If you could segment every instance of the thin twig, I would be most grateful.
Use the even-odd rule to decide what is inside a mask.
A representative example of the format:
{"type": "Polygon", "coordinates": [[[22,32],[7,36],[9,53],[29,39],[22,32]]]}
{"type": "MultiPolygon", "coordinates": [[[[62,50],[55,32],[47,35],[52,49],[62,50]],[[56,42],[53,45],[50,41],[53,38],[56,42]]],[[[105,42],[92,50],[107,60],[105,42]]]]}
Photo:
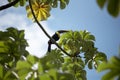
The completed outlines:
{"type": "Polygon", "coordinates": [[[11,7],[12,6],[13,6],[21,0],[14,0],[14,1],[4,5],[0,6],[0,11],[11,7]]]}
{"type": "Polygon", "coordinates": [[[59,46],[56,42],[46,31],[43,27],[39,22],[36,17],[33,11],[32,5],[31,4],[31,0],[29,0],[29,3],[31,11],[36,23],[37,23],[44,33],[56,46],[67,55],[71,57],[73,57],[69,54],[59,46]]]}

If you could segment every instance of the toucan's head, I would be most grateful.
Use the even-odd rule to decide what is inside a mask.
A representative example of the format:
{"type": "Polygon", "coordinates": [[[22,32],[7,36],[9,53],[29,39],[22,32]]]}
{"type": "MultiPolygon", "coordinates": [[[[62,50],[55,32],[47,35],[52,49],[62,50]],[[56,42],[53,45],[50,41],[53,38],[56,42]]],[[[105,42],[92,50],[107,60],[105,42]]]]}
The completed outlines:
{"type": "MultiPolygon", "coordinates": [[[[60,33],[59,32],[55,32],[55,34],[51,37],[56,41],[58,41],[60,37],[60,33]]],[[[50,41],[49,39],[48,44],[53,44],[51,40],[50,41]]]]}
{"type": "MultiPolygon", "coordinates": [[[[62,33],[69,32],[65,30],[60,30],[56,32],[55,33],[52,37],[55,41],[58,41],[60,38],[60,34],[62,33]]],[[[51,50],[51,44],[53,44],[52,40],[49,40],[48,43],[48,52],[52,51],[51,50]]]]}
{"type": "MultiPolygon", "coordinates": [[[[55,33],[52,37],[55,41],[58,41],[60,37],[61,32],[62,33],[69,32],[65,30],[60,30],[56,32],[55,33]]],[[[48,44],[53,44],[51,40],[50,41],[49,39],[48,44]]]]}

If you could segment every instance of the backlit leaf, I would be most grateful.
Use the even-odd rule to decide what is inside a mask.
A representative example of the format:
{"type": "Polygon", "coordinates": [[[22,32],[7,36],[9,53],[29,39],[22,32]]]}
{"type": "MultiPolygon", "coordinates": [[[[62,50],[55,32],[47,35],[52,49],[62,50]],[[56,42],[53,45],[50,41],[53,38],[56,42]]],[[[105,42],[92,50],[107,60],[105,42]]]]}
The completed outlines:
{"type": "Polygon", "coordinates": [[[88,68],[91,69],[92,69],[92,66],[93,64],[91,59],[88,63],[88,68]]]}
{"type": "Polygon", "coordinates": [[[40,80],[51,80],[50,76],[47,74],[43,74],[39,76],[40,78],[40,80]]]}
{"type": "Polygon", "coordinates": [[[2,79],[4,75],[4,72],[3,67],[4,66],[0,65],[0,79],[2,79]]]}
{"type": "Polygon", "coordinates": [[[60,0],[60,8],[63,9],[66,7],[67,4],[68,6],[69,0],[60,0]]]}
{"type": "Polygon", "coordinates": [[[98,5],[102,8],[104,7],[106,0],[97,0],[98,5]]]}
{"type": "Polygon", "coordinates": [[[98,72],[106,70],[108,71],[102,78],[102,80],[108,80],[106,79],[111,80],[115,80],[120,77],[119,73],[120,75],[120,59],[117,57],[113,57],[107,62],[105,62],[99,65],[97,69],[98,71],[98,72]]]}
{"type": "Polygon", "coordinates": [[[108,8],[107,8],[109,13],[113,16],[116,17],[120,14],[120,0],[108,0],[108,8]]]}
{"type": "Polygon", "coordinates": [[[17,64],[16,69],[19,70],[26,68],[27,70],[27,68],[31,68],[31,64],[27,63],[29,62],[23,61],[18,61],[17,64]]]}
{"type": "Polygon", "coordinates": [[[97,0],[98,5],[102,8],[105,6],[106,8],[107,6],[107,9],[110,15],[112,15],[114,17],[118,17],[120,13],[120,0],[97,0]]]}
{"type": "MultiPolygon", "coordinates": [[[[32,7],[36,17],[38,21],[42,21],[47,19],[50,15],[50,12],[51,8],[49,4],[47,4],[43,3],[38,0],[34,0],[33,2],[32,0],[32,7]]],[[[33,18],[32,13],[29,5],[27,5],[26,8],[27,13],[27,17],[33,20],[34,22],[34,16],[33,18]]]]}
{"type": "Polygon", "coordinates": [[[118,74],[120,74],[120,72],[116,71],[111,71],[107,73],[102,77],[102,80],[116,80],[115,77],[117,77],[118,74]]]}
{"type": "MultiPolygon", "coordinates": [[[[14,5],[14,7],[23,6],[26,4],[26,0],[19,0],[19,2],[14,5]]],[[[8,0],[8,2],[13,2],[15,0],[8,0]]]]}

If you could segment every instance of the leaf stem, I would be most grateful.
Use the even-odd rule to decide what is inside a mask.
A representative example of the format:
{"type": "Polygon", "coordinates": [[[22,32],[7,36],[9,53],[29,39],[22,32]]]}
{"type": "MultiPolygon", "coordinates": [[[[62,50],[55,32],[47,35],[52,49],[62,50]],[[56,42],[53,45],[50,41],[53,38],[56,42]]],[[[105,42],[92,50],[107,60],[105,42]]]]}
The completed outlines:
{"type": "Polygon", "coordinates": [[[56,42],[47,32],[39,22],[36,17],[33,10],[31,3],[31,0],[29,0],[29,3],[32,14],[35,20],[35,21],[42,30],[47,37],[54,43],[57,47],[67,55],[71,57],[73,57],[69,54],[59,46],[56,42]]]}
{"type": "Polygon", "coordinates": [[[14,0],[14,1],[4,5],[0,6],[0,11],[4,10],[5,9],[9,8],[19,2],[21,0],[14,0]]]}

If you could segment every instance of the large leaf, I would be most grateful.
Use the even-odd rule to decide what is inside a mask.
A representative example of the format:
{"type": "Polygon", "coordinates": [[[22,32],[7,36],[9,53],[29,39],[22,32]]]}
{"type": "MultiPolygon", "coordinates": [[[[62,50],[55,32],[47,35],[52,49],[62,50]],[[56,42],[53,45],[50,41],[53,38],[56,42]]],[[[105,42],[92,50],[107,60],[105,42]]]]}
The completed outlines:
{"type": "Polygon", "coordinates": [[[98,5],[102,8],[104,7],[106,0],[97,0],[98,5]]]}
{"type": "Polygon", "coordinates": [[[102,8],[105,6],[106,8],[106,5],[107,5],[107,9],[110,15],[114,16],[115,17],[119,16],[120,12],[120,0],[97,0],[98,5],[102,8]],[[106,4],[104,3],[108,3],[106,4]]]}
{"type": "Polygon", "coordinates": [[[117,17],[120,13],[120,0],[108,0],[108,12],[113,16],[117,17]]]}
{"type": "Polygon", "coordinates": [[[5,70],[4,65],[3,67],[0,63],[0,80],[14,80],[18,78],[13,74],[11,70],[5,70]]]}
{"type": "MultiPolygon", "coordinates": [[[[25,6],[27,0],[19,0],[19,2],[18,3],[14,5],[14,7],[23,6],[25,6]]],[[[13,2],[15,0],[8,0],[9,2],[13,2]]]]}
{"type": "Polygon", "coordinates": [[[0,79],[2,79],[4,75],[4,72],[3,67],[4,66],[0,65],[0,79]]]}
{"type": "Polygon", "coordinates": [[[60,8],[63,9],[64,9],[69,2],[69,0],[60,0],[60,8]]]}
{"type": "MultiPolygon", "coordinates": [[[[50,15],[50,12],[51,8],[49,4],[44,4],[46,3],[41,2],[38,0],[34,0],[33,2],[32,0],[31,6],[32,4],[33,12],[34,12],[36,17],[38,21],[42,21],[47,19],[50,15]]],[[[32,13],[29,5],[27,5],[26,8],[27,13],[27,17],[33,20],[34,21],[35,21],[32,13]]]]}
{"type": "Polygon", "coordinates": [[[115,80],[115,79],[120,77],[120,58],[116,57],[112,57],[108,62],[108,63],[105,62],[99,65],[97,71],[98,69],[98,72],[106,70],[108,70],[108,71],[102,78],[102,80],[107,80],[105,79],[111,80],[115,80]]]}
{"type": "Polygon", "coordinates": [[[47,74],[43,74],[39,76],[40,78],[40,80],[51,80],[50,76],[47,74]]]}
{"type": "Polygon", "coordinates": [[[0,33],[0,63],[2,64],[3,62],[3,64],[7,63],[11,63],[12,64],[13,61],[13,65],[9,65],[9,66],[13,67],[11,66],[15,66],[16,62],[23,56],[27,56],[28,54],[27,49],[26,51],[26,46],[28,46],[28,45],[24,37],[25,37],[24,34],[24,30],[17,30],[16,28],[10,27],[8,28],[7,29],[7,30],[3,32],[1,30],[0,33]]]}
{"type": "MultiPolygon", "coordinates": [[[[28,58],[24,61],[22,60],[21,60],[17,62],[16,69],[17,73],[21,80],[25,79],[27,75],[31,73],[34,74],[34,72],[35,72],[39,69],[35,68],[35,64],[37,67],[38,65],[36,65],[38,59],[37,57],[30,55],[26,57],[28,58]]],[[[31,79],[33,78],[31,77],[30,77],[31,79]]]]}
{"type": "Polygon", "coordinates": [[[69,4],[69,0],[40,0],[44,3],[50,4],[51,7],[56,8],[57,8],[60,3],[60,9],[65,9],[68,4],[69,4]]]}

